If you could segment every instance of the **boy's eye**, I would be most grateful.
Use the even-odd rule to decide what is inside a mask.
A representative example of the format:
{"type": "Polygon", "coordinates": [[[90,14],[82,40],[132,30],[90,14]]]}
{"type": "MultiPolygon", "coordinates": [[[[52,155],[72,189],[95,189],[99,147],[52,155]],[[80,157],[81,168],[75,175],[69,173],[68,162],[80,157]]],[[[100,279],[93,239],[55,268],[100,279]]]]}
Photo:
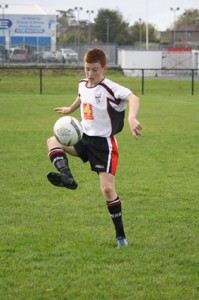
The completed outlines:
{"type": "Polygon", "coordinates": [[[87,69],[86,68],[87,72],[93,71],[91,72],[97,72],[97,69],[87,69]]]}

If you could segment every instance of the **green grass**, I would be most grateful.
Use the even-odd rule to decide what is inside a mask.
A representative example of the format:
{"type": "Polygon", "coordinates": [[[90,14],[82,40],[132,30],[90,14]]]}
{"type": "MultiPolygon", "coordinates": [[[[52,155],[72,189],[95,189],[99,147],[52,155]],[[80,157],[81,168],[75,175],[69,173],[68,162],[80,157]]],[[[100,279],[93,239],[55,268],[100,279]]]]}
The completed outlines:
{"type": "MultiPolygon", "coordinates": [[[[47,157],[46,140],[52,133],[52,127],[58,116],[52,111],[54,107],[70,103],[75,98],[76,88],[71,81],[71,87],[65,95],[39,95],[7,93],[0,96],[0,151],[1,155],[0,166],[0,203],[1,207],[0,230],[0,299],[5,300],[49,299],[136,300],[187,300],[199,298],[198,219],[198,188],[199,162],[198,158],[199,104],[197,96],[177,95],[177,91],[168,96],[161,90],[142,97],[139,118],[143,126],[143,136],[137,141],[133,139],[126,123],[123,132],[117,136],[120,150],[120,162],[116,180],[118,192],[123,202],[123,214],[129,245],[126,249],[117,249],[115,245],[113,225],[108,214],[104,200],[101,195],[97,175],[90,171],[89,165],[84,165],[76,158],[70,158],[71,169],[79,184],[77,191],[55,188],[46,181],[46,173],[50,170],[54,170],[47,157]]],[[[150,84],[157,84],[155,79],[150,84]]],[[[74,116],[80,116],[77,111],[74,116]]]]}

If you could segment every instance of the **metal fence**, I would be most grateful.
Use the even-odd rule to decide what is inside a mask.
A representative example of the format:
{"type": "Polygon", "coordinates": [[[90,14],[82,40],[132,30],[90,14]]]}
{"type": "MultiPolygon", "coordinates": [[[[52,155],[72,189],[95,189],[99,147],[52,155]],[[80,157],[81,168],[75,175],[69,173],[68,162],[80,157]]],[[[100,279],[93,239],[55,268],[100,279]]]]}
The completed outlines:
{"type": "Polygon", "coordinates": [[[138,69],[130,69],[124,68],[126,69],[123,69],[125,75],[128,76],[135,77],[140,77],[141,79],[141,94],[143,95],[145,92],[145,83],[148,77],[149,78],[166,79],[171,81],[175,80],[176,82],[179,81],[185,80],[189,86],[189,90],[193,96],[195,92],[195,83],[199,84],[199,69],[190,69],[186,68],[182,69],[177,68],[167,69],[164,68],[160,69],[156,68],[138,69]]]}
{"type": "MultiPolygon", "coordinates": [[[[85,76],[83,66],[75,66],[69,67],[65,65],[64,66],[47,64],[41,65],[20,66],[0,65],[0,94],[11,93],[18,93],[25,94],[23,93],[40,94],[66,94],[73,88],[77,88],[78,81],[85,76]],[[69,77],[73,79],[74,87],[71,86],[71,81],[67,80],[69,77]]],[[[147,94],[154,93],[155,89],[158,94],[159,84],[160,80],[165,80],[165,93],[176,94],[184,94],[199,95],[199,69],[124,69],[113,67],[115,68],[109,68],[109,73],[107,74],[110,79],[113,74],[124,75],[122,81],[124,85],[129,84],[129,87],[133,86],[133,90],[142,95],[147,94]]],[[[120,81],[122,77],[118,77],[120,81]]]]}

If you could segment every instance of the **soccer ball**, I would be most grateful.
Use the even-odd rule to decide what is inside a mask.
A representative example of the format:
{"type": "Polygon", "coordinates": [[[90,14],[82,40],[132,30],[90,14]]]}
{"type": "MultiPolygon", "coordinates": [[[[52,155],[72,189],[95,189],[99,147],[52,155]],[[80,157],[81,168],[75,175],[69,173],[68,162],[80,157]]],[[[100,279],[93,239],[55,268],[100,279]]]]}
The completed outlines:
{"type": "Polygon", "coordinates": [[[60,143],[66,146],[72,146],[76,144],[77,142],[81,140],[83,133],[83,129],[80,123],[76,118],[69,116],[65,116],[60,118],[59,118],[54,125],[54,130],[53,128],[54,134],[55,136],[59,143],[60,143]]]}

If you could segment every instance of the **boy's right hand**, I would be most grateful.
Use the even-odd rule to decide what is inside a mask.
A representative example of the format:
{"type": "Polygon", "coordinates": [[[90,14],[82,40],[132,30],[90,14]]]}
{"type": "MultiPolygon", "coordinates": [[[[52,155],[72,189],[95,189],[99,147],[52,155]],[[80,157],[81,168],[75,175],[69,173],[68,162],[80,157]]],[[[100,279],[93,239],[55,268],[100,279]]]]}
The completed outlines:
{"type": "Polygon", "coordinates": [[[60,114],[69,114],[71,110],[70,107],[56,107],[58,108],[54,108],[54,111],[60,114]]]}

